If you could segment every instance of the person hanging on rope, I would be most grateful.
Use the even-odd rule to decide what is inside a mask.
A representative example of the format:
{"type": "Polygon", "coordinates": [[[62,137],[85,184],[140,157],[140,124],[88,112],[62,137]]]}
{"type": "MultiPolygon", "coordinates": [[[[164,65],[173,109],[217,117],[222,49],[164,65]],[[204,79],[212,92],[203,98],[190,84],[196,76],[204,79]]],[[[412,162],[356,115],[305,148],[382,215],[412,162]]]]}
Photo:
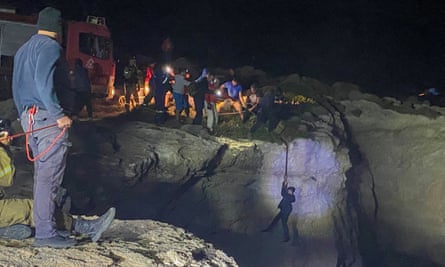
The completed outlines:
{"type": "Polygon", "coordinates": [[[281,194],[282,198],[278,206],[279,212],[273,219],[267,228],[263,229],[262,232],[271,232],[280,219],[282,224],[283,232],[283,242],[288,242],[290,239],[288,225],[288,219],[290,214],[292,210],[292,205],[295,201],[295,187],[288,187],[287,175],[285,175],[282,183],[281,194]]]}

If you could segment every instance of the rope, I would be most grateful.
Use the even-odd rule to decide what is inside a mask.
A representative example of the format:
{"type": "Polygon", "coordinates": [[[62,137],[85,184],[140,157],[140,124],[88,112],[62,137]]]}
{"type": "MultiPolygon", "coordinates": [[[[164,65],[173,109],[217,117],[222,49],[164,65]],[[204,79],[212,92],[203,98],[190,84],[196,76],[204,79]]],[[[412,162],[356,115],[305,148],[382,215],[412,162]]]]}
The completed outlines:
{"type": "Polygon", "coordinates": [[[56,127],[59,125],[57,123],[53,124],[43,127],[35,129],[32,129],[33,122],[33,116],[37,111],[35,107],[32,107],[29,111],[29,124],[28,129],[31,129],[30,130],[20,133],[14,135],[8,136],[8,140],[11,141],[15,138],[25,135],[25,144],[27,159],[32,162],[34,162],[46,154],[54,147],[56,143],[63,135],[66,131],[66,127],[64,127],[49,146],[43,151],[38,155],[33,158],[30,153],[29,146],[29,138],[30,134],[35,132],[54,127],[56,127]]]}
{"type": "Polygon", "coordinates": [[[51,124],[53,125],[49,125],[41,128],[34,129],[29,131],[23,132],[9,136],[8,135],[8,140],[11,141],[15,138],[29,134],[49,128],[59,126],[56,124],[51,124]]]}
{"type": "Polygon", "coordinates": [[[46,154],[53,148],[55,144],[62,136],[65,132],[66,131],[66,127],[65,126],[62,130],[48,147],[34,158],[31,157],[29,149],[29,134],[26,134],[25,137],[25,143],[27,159],[31,162],[34,162],[46,154]]]}

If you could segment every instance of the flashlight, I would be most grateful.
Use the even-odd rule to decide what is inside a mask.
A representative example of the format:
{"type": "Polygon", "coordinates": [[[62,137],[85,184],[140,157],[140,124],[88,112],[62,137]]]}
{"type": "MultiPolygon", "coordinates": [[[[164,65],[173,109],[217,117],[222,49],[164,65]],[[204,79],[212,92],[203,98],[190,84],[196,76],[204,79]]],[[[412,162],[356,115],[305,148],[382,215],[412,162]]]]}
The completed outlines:
{"type": "Polygon", "coordinates": [[[215,90],[215,94],[219,97],[223,96],[222,95],[222,93],[220,89],[216,89],[218,90],[215,90]]]}
{"type": "Polygon", "coordinates": [[[165,72],[170,75],[174,75],[172,73],[172,68],[168,65],[166,65],[165,68],[165,72]]]}

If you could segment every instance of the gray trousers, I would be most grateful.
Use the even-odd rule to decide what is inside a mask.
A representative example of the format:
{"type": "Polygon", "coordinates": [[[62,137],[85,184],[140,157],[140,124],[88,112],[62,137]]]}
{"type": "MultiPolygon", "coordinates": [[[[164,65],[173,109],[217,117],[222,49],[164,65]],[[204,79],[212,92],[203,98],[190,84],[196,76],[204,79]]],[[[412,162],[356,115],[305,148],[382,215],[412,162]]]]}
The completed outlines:
{"type": "MultiPolygon", "coordinates": [[[[67,149],[69,145],[68,138],[68,132],[67,130],[48,152],[34,162],[34,189],[33,196],[34,206],[33,215],[36,232],[34,237],[39,238],[48,238],[56,236],[56,225],[54,215],[56,195],[60,188],[63,178],[66,165],[66,159],[67,149]]],[[[35,132],[29,135],[29,145],[33,153],[33,157],[38,156],[50,146],[62,130],[56,126],[50,128],[35,132]]],[[[43,110],[39,110],[34,116],[34,121],[32,125],[33,130],[57,123],[56,120],[50,117],[47,111],[43,110]]],[[[24,131],[29,131],[29,117],[26,111],[21,114],[21,123],[24,131]]]]}
{"type": "Polygon", "coordinates": [[[213,130],[217,126],[218,122],[218,112],[217,114],[215,103],[210,103],[206,101],[205,102],[205,109],[207,116],[207,128],[213,130]]]}

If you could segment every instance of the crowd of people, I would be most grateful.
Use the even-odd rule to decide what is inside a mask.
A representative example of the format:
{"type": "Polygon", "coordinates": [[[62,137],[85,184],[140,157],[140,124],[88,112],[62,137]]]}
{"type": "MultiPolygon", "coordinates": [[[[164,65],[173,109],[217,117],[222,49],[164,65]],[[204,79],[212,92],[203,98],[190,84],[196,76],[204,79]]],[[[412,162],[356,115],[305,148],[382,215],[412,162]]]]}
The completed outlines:
{"type": "Polygon", "coordinates": [[[127,96],[126,106],[130,105],[130,98],[136,98],[130,94],[135,94],[135,88],[143,84],[150,88],[141,106],[147,106],[153,103],[155,115],[154,123],[163,124],[168,118],[167,108],[170,101],[166,100],[171,94],[175,107],[175,120],[184,124],[184,117],[190,117],[190,110],[193,106],[195,113],[192,124],[205,126],[210,134],[214,133],[218,123],[218,118],[221,113],[228,114],[238,114],[244,124],[252,117],[256,117],[255,123],[250,130],[251,134],[268,121],[268,130],[272,131],[278,121],[277,115],[274,110],[275,102],[275,95],[272,91],[262,92],[257,88],[257,84],[254,83],[245,91],[233,72],[228,76],[226,81],[221,82],[214,73],[210,72],[207,68],[203,68],[194,80],[186,69],[171,70],[167,64],[158,64],[153,61],[147,65],[145,79],[136,76],[142,71],[136,70],[136,59],[131,59],[124,72],[126,88],[133,88],[127,96]],[[130,71],[134,75],[129,75],[130,71]],[[229,112],[234,109],[234,113],[229,112]]]}

